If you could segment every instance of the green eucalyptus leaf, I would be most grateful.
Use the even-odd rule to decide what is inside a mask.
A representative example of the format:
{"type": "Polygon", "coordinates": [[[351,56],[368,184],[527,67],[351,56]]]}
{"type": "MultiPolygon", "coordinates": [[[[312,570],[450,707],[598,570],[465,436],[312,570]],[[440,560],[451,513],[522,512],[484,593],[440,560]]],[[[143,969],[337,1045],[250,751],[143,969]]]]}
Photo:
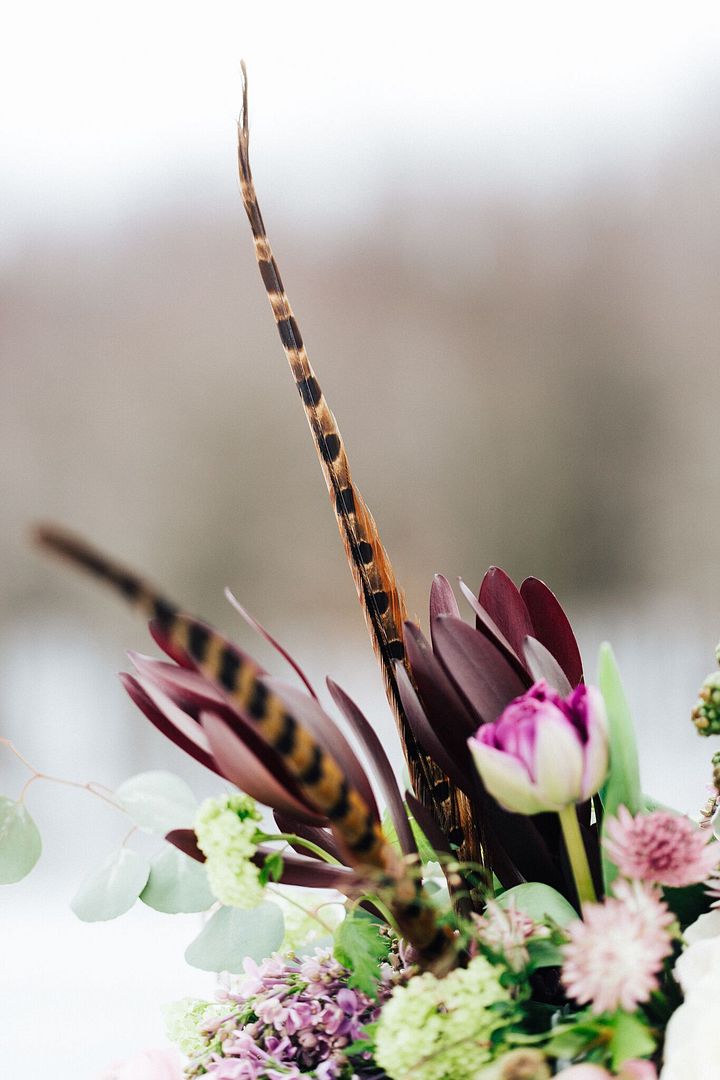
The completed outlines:
{"type": "Polygon", "coordinates": [[[164,836],[172,830],[192,827],[197,811],[198,803],[190,787],[181,779],[173,774],[163,771],[149,771],[135,776],[122,783],[115,793],[117,799],[136,825],[147,831],[164,836]]]}
{"type": "Polygon", "coordinates": [[[0,796],[0,884],[9,884],[17,882],[31,872],[40,857],[42,846],[39,832],[24,804],[15,801],[6,796],[0,796]]]}
{"type": "Polygon", "coordinates": [[[71,902],[71,908],[78,918],[86,922],[105,921],[113,919],[123,914],[131,908],[147,883],[150,871],[149,859],[134,850],[124,847],[110,854],[98,870],[87,876],[83,881],[71,902]]]}
{"type": "Polygon", "coordinates": [[[387,958],[390,947],[389,937],[379,934],[383,924],[370,914],[359,909],[355,909],[349,913],[339,925],[335,933],[334,946],[334,957],[352,972],[347,982],[350,986],[359,989],[374,998],[377,994],[380,964],[387,958]]]}
{"type": "MultiPolygon", "coordinates": [[[[599,658],[599,686],[605,702],[608,718],[610,753],[610,769],[608,778],[601,794],[604,811],[603,835],[608,818],[616,815],[619,807],[624,804],[633,815],[645,811],[646,802],[641,790],[638,755],[633,722],[624,692],[614,654],[609,644],[605,643],[601,646],[599,658]]],[[[617,869],[603,849],[602,858],[605,883],[608,887],[617,875],[617,869]]]]}
{"type": "Polygon", "coordinates": [[[578,913],[560,893],[546,884],[534,882],[526,882],[505,891],[495,898],[500,907],[508,907],[512,901],[518,910],[529,916],[536,922],[541,923],[549,919],[562,927],[579,918],[578,913]]]}
{"type": "Polygon", "coordinates": [[[264,960],[280,947],[284,936],[284,918],[281,909],[274,903],[267,901],[257,907],[249,910],[227,907],[221,907],[209,920],[199,935],[190,943],[185,952],[185,958],[188,964],[202,970],[216,972],[226,971],[235,974],[243,973],[244,960],[248,957],[258,962],[264,960]]]}
{"type": "Polygon", "coordinates": [[[167,847],[152,862],[148,881],[139,898],[148,906],[165,913],[191,913],[207,911],[216,901],[209,887],[205,866],[173,847],[167,847]]]}

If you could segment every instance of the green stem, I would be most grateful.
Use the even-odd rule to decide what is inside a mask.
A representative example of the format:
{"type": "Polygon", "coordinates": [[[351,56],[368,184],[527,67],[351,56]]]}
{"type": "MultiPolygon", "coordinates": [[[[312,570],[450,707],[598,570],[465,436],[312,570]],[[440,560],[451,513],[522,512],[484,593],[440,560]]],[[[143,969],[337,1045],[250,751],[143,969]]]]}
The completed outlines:
{"type": "Polygon", "coordinates": [[[583,903],[588,901],[592,902],[596,900],[596,895],[585,848],[580,829],[575,804],[569,804],[558,814],[579,900],[583,903]]]}
{"type": "Polygon", "coordinates": [[[274,834],[258,833],[256,836],[256,842],[284,841],[292,845],[298,845],[304,847],[316,855],[325,862],[339,867],[343,864],[318,845],[295,834],[284,833],[280,834],[274,834]]]}

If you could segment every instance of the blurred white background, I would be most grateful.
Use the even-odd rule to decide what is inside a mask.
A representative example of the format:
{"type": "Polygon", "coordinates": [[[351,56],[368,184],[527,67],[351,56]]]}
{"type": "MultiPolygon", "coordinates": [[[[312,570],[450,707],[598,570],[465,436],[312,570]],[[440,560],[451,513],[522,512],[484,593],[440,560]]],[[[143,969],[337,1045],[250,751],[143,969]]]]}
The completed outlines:
{"type": "MultiPolygon", "coordinates": [[[[1,536],[0,727],[37,767],[68,778],[115,784],[140,769],[167,768],[186,776],[200,796],[213,791],[213,780],[161,738],[125,700],[115,677],[127,646],[151,651],[142,625],[113,600],[30,551],[26,529],[38,517],[62,520],[151,575],[182,602],[252,643],[221,597],[225,583],[295,652],[318,682],[329,672],[384,726],[389,719],[314,455],[259,282],[236,183],[235,142],[240,56],[249,66],[253,165],[265,220],[320,379],[346,435],[356,477],[373,508],[411,604],[422,617],[433,571],[477,583],[489,562],[544,577],[568,604],[591,673],[598,641],[610,637],[621,662],[639,728],[647,789],[692,813],[703,802],[710,749],[692,734],[687,715],[718,638],[717,358],[720,341],[720,10],[715,3],[412,3],[82,2],[18,4],[6,11],[0,49],[0,301],[3,313],[0,401],[0,489],[5,525],[1,536]]],[[[1,892],[0,1061],[3,1075],[96,1080],[105,1064],[163,1040],[160,1003],[210,988],[212,980],[182,963],[197,921],[139,909],[115,923],[82,926],[66,908],[78,881],[122,836],[125,824],[84,793],[37,783],[27,798],[45,840],[44,858],[27,881],[1,892]]],[[[16,796],[25,776],[6,751],[0,751],[1,792],[16,796]]]]}

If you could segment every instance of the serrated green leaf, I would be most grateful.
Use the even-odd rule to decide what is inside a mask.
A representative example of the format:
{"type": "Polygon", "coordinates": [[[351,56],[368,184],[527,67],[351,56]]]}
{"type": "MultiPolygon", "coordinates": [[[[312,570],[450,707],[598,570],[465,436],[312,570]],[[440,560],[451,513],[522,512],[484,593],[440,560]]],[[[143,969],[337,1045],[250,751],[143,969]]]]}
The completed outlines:
{"type": "Polygon", "coordinates": [[[253,909],[247,910],[222,906],[209,920],[199,935],[190,943],[185,952],[185,958],[188,964],[202,970],[216,972],[226,971],[235,974],[242,974],[244,961],[247,957],[260,963],[280,947],[284,936],[284,918],[281,909],[274,903],[267,901],[253,909]]]}
{"type": "Polygon", "coordinates": [[[372,997],[376,996],[379,977],[379,965],[386,959],[391,945],[387,936],[381,936],[379,931],[383,925],[367,912],[356,909],[347,915],[335,932],[334,947],[335,958],[350,970],[349,985],[362,991],[372,997]]]}
{"type": "Polygon", "coordinates": [[[167,847],[152,862],[148,881],[140,895],[140,899],[151,908],[164,913],[193,913],[206,911],[216,902],[209,886],[205,866],[173,847],[167,847]]]}
{"type": "Polygon", "coordinates": [[[518,910],[529,916],[536,922],[541,923],[549,919],[561,926],[578,919],[579,915],[569,902],[561,894],[551,887],[542,883],[529,882],[510,888],[496,897],[496,902],[502,907],[508,907],[512,901],[518,910]]]}
{"type": "Polygon", "coordinates": [[[645,1022],[636,1015],[618,1011],[613,1018],[612,1025],[613,1033],[609,1043],[609,1048],[613,1072],[619,1070],[623,1063],[629,1059],[649,1057],[654,1051],[656,1044],[645,1022]]]}
{"type": "Polygon", "coordinates": [[[168,772],[158,770],[139,774],[125,781],[115,792],[115,796],[135,824],[147,831],[163,836],[174,829],[192,827],[198,806],[197,800],[188,785],[180,778],[168,772]]]}
{"type": "Polygon", "coordinates": [[[0,796],[0,884],[9,884],[17,882],[29,874],[36,864],[41,854],[42,844],[38,829],[23,803],[17,802],[6,796],[0,796]]]}
{"type": "Polygon", "coordinates": [[[121,848],[110,855],[99,869],[86,877],[71,901],[71,908],[78,918],[87,922],[112,920],[130,909],[146,885],[150,871],[150,864],[146,857],[128,848],[121,848]]]}

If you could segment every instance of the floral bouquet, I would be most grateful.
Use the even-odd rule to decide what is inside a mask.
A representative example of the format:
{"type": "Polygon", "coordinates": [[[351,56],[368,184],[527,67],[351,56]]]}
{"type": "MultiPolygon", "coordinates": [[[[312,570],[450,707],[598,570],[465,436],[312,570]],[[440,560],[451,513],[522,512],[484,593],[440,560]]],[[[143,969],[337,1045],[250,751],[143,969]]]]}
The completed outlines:
{"type": "MultiPolygon", "coordinates": [[[[188,785],[165,771],[133,776],[116,790],[91,789],[128,817],[134,827],[120,849],[82,883],[71,906],[84,921],[115,918],[139,900],[161,912],[204,912],[202,929],[185,953],[190,965],[220,973],[215,999],[181,1001],[167,1010],[168,1029],[179,1055],[153,1051],[106,1074],[119,1080],[209,1077],[216,1080],[389,1078],[399,1080],[602,1080],[700,1080],[720,1075],[720,1046],[714,1013],[720,961],[720,849],[712,829],[720,788],[720,755],[715,755],[712,792],[696,823],[642,793],[632,724],[612,650],[602,647],[596,685],[588,684],[574,634],[559,601],[542,581],[530,577],[518,588],[501,569],[489,569],[477,592],[459,583],[474,623],[464,621],[449,581],[437,575],[430,590],[429,637],[410,619],[374,522],[351,476],[344,444],[308,358],[269,244],[249,167],[246,83],[238,142],[241,185],[261,275],[316,447],[407,763],[408,790],[400,789],[377,731],[347,694],[329,678],[328,689],[342,724],[329,715],[299,665],[228,593],[230,602],[295,671],[295,683],[270,675],[247,653],[138,576],[64,530],[45,525],[36,532],[41,545],[92,573],[149,619],[150,634],[167,659],[130,654],[134,672],[122,677],[126,691],[153,725],[219,779],[217,795],[198,805],[188,785]],[[159,850],[151,862],[132,845],[135,828],[158,836],[159,850]]],[[[27,786],[42,775],[25,762],[32,774],[18,799],[0,798],[0,880],[9,884],[30,872],[40,855],[40,835],[24,804],[27,786]]],[[[691,715],[701,735],[720,733],[720,672],[707,678],[691,715]]]]}

